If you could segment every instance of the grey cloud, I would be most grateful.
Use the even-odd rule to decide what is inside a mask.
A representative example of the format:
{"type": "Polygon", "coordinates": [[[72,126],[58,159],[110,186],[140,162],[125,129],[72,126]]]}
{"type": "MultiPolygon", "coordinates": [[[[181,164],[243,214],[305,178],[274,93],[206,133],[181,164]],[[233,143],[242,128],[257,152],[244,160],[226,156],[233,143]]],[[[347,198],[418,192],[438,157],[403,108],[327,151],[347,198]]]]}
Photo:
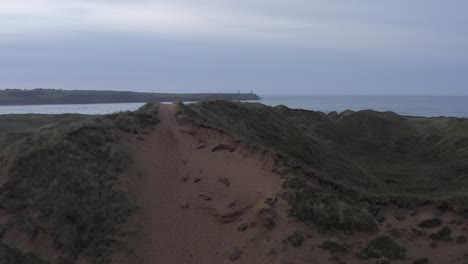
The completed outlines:
{"type": "Polygon", "coordinates": [[[156,91],[231,91],[239,89],[254,90],[264,94],[280,93],[319,94],[468,94],[468,17],[463,12],[468,9],[468,3],[452,0],[442,2],[433,0],[353,1],[323,0],[312,1],[300,0],[239,0],[235,1],[181,0],[164,1],[128,0],[17,0],[13,1],[0,0],[0,88],[14,87],[23,88],[41,87],[64,88],[122,89],[156,91]]]}

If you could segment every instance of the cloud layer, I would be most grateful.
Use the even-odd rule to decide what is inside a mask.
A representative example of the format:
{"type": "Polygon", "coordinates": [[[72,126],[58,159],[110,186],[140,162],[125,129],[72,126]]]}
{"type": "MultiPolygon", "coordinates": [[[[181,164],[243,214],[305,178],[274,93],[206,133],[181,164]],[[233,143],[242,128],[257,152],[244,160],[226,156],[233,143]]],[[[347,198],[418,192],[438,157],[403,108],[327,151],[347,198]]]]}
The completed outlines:
{"type": "MultiPolygon", "coordinates": [[[[111,61],[144,65],[138,75],[140,86],[179,87],[186,85],[214,89],[227,81],[223,76],[234,76],[238,85],[246,86],[257,85],[267,90],[277,82],[268,74],[277,74],[264,61],[281,63],[283,72],[297,71],[284,76],[285,82],[300,79],[299,86],[306,87],[315,83],[309,73],[321,65],[313,59],[319,58],[328,70],[326,77],[341,79],[328,85],[339,92],[339,86],[358,87],[358,82],[367,87],[359,90],[372,92],[370,85],[387,81],[389,71],[401,72],[400,82],[392,80],[396,85],[415,86],[419,94],[425,82],[420,72],[426,69],[429,76],[437,72],[441,83],[454,79],[466,86],[466,79],[456,74],[467,69],[468,59],[468,18],[463,11],[468,9],[468,3],[454,0],[441,1],[429,0],[340,1],[336,0],[259,0],[255,1],[241,0],[232,1],[188,0],[156,1],[142,0],[0,0],[0,54],[4,59],[0,66],[9,68],[10,76],[3,73],[4,85],[16,86],[45,85],[76,86],[75,72],[82,72],[86,85],[108,86],[116,81],[84,74],[90,66],[84,62],[105,63],[111,61]],[[339,58],[348,63],[357,64],[363,72],[381,68],[377,80],[370,81],[373,77],[349,77],[356,69],[344,67],[339,58]],[[192,79],[184,82],[150,76],[148,72],[151,68],[173,73],[173,78],[189,73],[192,79]],[[16,80],[20,75],[35,72],[31,67],[43,62],[42,76],[49,80],[42,80],[33,74],[26,80],[16,80]],[[70,80],[53,72],[57,64],[68,66],[70,80]],[[213,71],[212,80],[199,80],[209,74],[209,68],[213,71]],[[185,51],[186,45],[194,47],[195,54],[185,51]],[[185,58],[175,55],[168,58],[167,54],[185,54],[185,58]],[[205,73],[190,74],[206,68],[205,73]],[[232,68],[239,68],[237,73],[228,71],[232,68]],[[297,72],[309,72],[302,76],[297,72]]],[[[110,63],[101,75],[113,76],[118,72],[116,64],[110,63]]],[[[122,89],[134,80],[130,77],[117,83],[126,83],[122,89]]]]}

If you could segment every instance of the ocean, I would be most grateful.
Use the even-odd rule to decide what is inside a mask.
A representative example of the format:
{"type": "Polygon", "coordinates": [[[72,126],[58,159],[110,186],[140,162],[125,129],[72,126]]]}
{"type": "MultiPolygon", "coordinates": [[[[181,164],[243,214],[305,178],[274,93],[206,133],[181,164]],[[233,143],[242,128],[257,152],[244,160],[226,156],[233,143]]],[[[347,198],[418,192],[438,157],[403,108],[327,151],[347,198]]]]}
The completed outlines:
{"type": "Polygon", "coordinates": [[[296,108],[326,112],[336,111],[341,112],[347,109],[357,111],[370,109],[380,111],[391,111],[403,115],[432,117],[441,116],[468,117],[468,96],[312,96],[308,95],[304,96],[297,95],[289,96],[282,96],[272,95],[270,96],[261,96],[264,98],[261,102],[271,106],[282,104],[292,108],[296,108]]]}
{"type": "MultiPolygon", "coordinates": [[[[336,111],[339,112],[350,109],[356,111],[360,110],[371,109],[379,111],[392,111],[402,115],[431,117],[440,116],[468,117],[468,96],[330,96],[296,95],[262,95],[262,100],[257,102],[273,106],[282,104],[292,108],[296,108],[326,112],[336,111]]],[[[37,105],[15,106],[0,106],[0,114],[24,114],[28,113],[45,114],[77,113],[82,114],[107,114],[120,111],[135,110],[144,104],[142,103],[118,103],[116,104],[83,104],[61,105],[37,105]]]]}

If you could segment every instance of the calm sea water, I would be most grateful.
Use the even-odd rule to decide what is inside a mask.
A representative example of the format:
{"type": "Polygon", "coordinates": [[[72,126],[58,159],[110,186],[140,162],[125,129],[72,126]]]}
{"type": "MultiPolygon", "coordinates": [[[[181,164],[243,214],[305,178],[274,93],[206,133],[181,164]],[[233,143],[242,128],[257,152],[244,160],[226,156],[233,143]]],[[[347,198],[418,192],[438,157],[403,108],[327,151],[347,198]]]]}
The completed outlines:
{"type": "Polygon", "coordinates": [[[264,98],[261,102],[268,105],[276,105],[283,104],[291,108],[297,108],[327,112],[335,111],[340,112],[348,109],[357,111],[362,110],[371,109],[379,111],[392,111],[402,115],[435,117],[433,116],[443,116],[468,117],[468,96],[277,96],[273,95],[271,96],[261,96],[264,98]]]}
{"type": "MultiPolygon", "coordinates": [[[[420,116],[445,116],[468,117],[468,96],[302,96],[298,95],[290,96],[268,95],[263,95],[261,103],[274,106],[281,104],[285,105],[291,108],[297,108],[327,112],[335,111],[340,112],[348,109],[358,111],[356,110],[373,109],[379,111],[392,111],[403,115],[420,116]]],[[[64,105],[45,105],[23,106],[0,106],[0,114],[20,114],[31,113],[52,114],[69,113],[92,114],[106,114],[120,111],[135,110],[144,104],[142,103],[120,103],[118,104],[86,104],[64,105]]]]}
{"type": "Polygon", "coordinates": [[[77,104],[55,105],[35,105],[13,106],[0,106],[0,114],[27,114],[31,113],[38,114],[61,114],[66,113],[89,114],[108,114],[117,112],[122,111],[131,111],[136,110],[145,103],[117,103],[115,104],[77,104]]]}

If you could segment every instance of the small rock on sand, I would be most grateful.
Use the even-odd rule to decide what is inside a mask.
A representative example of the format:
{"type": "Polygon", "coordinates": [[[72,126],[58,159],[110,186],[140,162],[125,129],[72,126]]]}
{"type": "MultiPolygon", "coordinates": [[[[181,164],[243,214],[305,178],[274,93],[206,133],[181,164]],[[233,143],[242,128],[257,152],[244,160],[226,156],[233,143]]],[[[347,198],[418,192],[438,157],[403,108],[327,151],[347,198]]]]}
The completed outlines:
{"type": "Polygon", "coordinates": [[[202,178],[200,177],[195,177],[193,182],[196,183],[200,181],[201,181],[202,178]]]}
{"type": "Polygon", "coordinates": [[[239,259],[243,252],[243,251],[237,248],[234,248],[229,255],[229,259],[232,261],[235,261],[239,259]]]}
{"type": "Polygon", "coordinates": [[[240,231],[244,231],[246,230],[248,226],[247,223],[243,222],[242,222],[237,226],[237,230],[240,231]]]}
{"type": "Polygon", "coordinates": [[[180,204],[180,208],[185,209],[187,209],[189,206],[188,202],[186,201],[180,204]]]}
{"type": "Polygon", "coordinates": [[[301,246],[302,245],[304,241],[304,237],[297,232],[296,232],[287,237],[288,242],[295,247],[301,246]]]}
{"type": "Polygon", "coordinates": [[[198,196],[206,201],[208,201],[212,200],[212,197],[209,195],[203,194],[201,194],[198,196]]]}
{"type": "Polygon", "coordinates": [[[264,208],[260,209],[259,215],[261,220],[262,225],[271,230],[276,226],[276,220],[275,222],[276,217],[276,213],[273,208],[269,207],[264,208]]]}
{"type": "Polygon", "coordinates": [[[189,177],[190,176],[186,175],[182,177],[182,180],[184,183],[187,182],[187,181],[189,177]]]}
{"type": "Polygon", "coordinates": [[[222,150],[227,150],[231,152],[235,151],[235,148],[232,146],[224,144],[220,144],[216,146],[212,149],[212,152],[214,152],[222,150]]]}
{"type": "Polygon", "coordinates": [[[394,213],[393,216],[396,220],[401,221],[405,220],[406,218],[406,216],[402,213],[404,212],[398,211],[394,213]]]}
{"type": "Polygon", "coordinates": [[[267,250],[265,254],[267,255],[265,256],[274,256],[278,254],[278,252],[275,248],[271,248],[267,250]]]}
{"type": "Polygon", "coordinates": [[[271,206],[275,205],[277,201],[277,197],[273,198],[269,198],[265,199],[264,203],[268,205],[272,205],[271,206]]]}
{"type": "Polygon", "coordinates": [[[229,187],[230,183],[231,182],[229,178],[220,178],[219,181],[227,187],[229,187]]]}
{"type": "Polygon", "coordinates": [[[428,219],[423,221],[419,223],[419,227],[424,228],[433,228],[439,226],[441,226],[442,223],[440,219],[438,218],[431,218],[433,219],[428,219]]]}

